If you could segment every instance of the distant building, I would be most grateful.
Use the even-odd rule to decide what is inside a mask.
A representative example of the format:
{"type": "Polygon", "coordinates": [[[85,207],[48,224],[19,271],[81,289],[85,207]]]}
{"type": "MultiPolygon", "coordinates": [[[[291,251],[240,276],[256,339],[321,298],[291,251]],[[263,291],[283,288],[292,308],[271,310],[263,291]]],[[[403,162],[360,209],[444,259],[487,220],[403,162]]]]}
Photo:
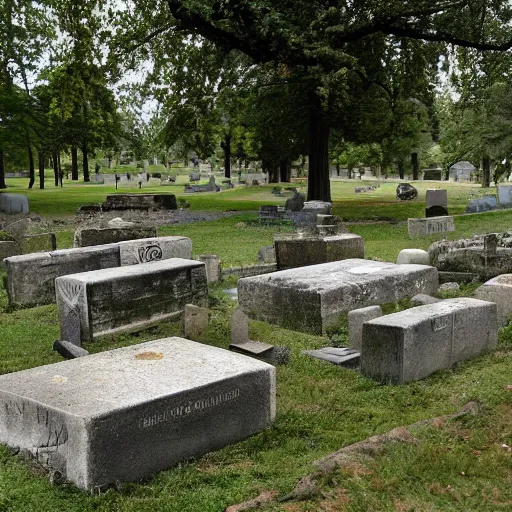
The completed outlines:
{"type": "Polygon", "coordinates": [[[473,176],[477,169],[474,165],[467,161],[460,161],[450,167],[449,175],[451,180],[458,181],[472,181],[473,176]]]}

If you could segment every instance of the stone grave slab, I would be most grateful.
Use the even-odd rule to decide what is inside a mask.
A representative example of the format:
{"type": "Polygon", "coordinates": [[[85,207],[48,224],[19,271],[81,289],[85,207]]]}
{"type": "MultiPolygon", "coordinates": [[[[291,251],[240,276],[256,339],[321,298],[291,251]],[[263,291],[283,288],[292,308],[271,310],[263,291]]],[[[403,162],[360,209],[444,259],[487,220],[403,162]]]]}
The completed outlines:
{"type": "Polygon", "coordinates": [[[367,307],[353,310],[348,312],[349,347],[358,351],[361,351],[362,341],[362,331],[364,322],[377,318],[384,315],[380,306],[369,306],[367,307]]]}
{"type": "Polygon", "coordinates": [[[190,238],[181,236],[169,236],[165,237],[157,237],[146,239],[140,239],[133,241],[125,241],[119,243],[120,259],[121,266],[131,265],[173,258],[191,259],[192,253],[192,241],[190,238]]]}
{"type": "Polygon", "coordinates": [[[417,264],[430,265],[430,258],[428,252],[420,249],[404,249],[399,252],[396,262],[398,264],[417,264]]]}
{"type": "Polygon", "coordinates": [[[485,196],[481,198],[469,200],[466,207],[466,213],[476,213],[490,211],[497,209],[497,200],[495,196],[485,196]]]}
{"type": "MultiPolygon", "coordinates": [[[[170,193],[166,194],[121,194],[108,194],[102,208],[106,210],[173,210],[177,209],[177,203],[175,195],[170,193]]],[[[135,179],[132,186],[137,186],[135,179]]]]}
{"type": "Polygon", "coordinates": [[[333,364],[352,368],[358,366],[360,362],[360,352],[356,350],[349,348],[327,347],[316,350],[304,350],[302,353],[311,357],[332,363],[333,364]]]}
{"type": "Polygon", "coordinates": [[[21,251],[18,243],[14,241],[0,241],[0,266],[4,259],[12,256],[19,255],[21,251]]]}
{"type": "Polygon", "coordinates": [[[43,465],[59,472],[82,489],[93,490],[118,482],[137,481],[193,457],[197,457],[243,439],[271,426],[275,418],[276,381],[274,367],[257,360],[181,338],[172,337],[0,376],[0,442],[29,452],[43,465]]]}
{"type": "Polygon", "coordinates": [[[491,279],[486,282],[476,290],[475,295],[476,298],[487,301],[496,303],[497,307],[498,323],[500,327],[507,325],[508,319],[512,314],[512,274],[503,274],[491,279]]]}
{"type": "Polygon", "coordinates": [[[99,336],[125,330],[138,328],[173,317],[182,312],[186,304],[206,305],[208,291],[205,266],[202,262],[177,258],[136,265],[68,275],[57,278],[55,284],[61,339],[80,345],[82,341],[90,341],[99,336]]]}
{"type": "Polygon", "coordinates": [[[25,195],[21,194],[15,194],[2,192],[0,195],[0,211],[8,214],[29,213],[29,204],[28,199],[25,195]]]}
{"type": "Polygon", "coordinates": [[[512,185],[499,185],[498,188],[498,194],[499,204],[501,208],[512,208],[512,185]]]}
{"type": "Polygon", "coordinates": [[[137,226],[139,227],[111,228],[83,228],[75,231],[73,247],[85,247],[115,243],[123,241],[147,238],[154,238],[157,236],[156,227],[137,226]]]}
{"type": "Polygon", "coordinates": [[[199,255],[198,259],[204,263],[206,267],[206,271],[207,275],[208,283],[213,283],[218,282],[221,278],[221,265],[220,258],[216,255],[213,254],[209,255],[199,255]]]}
{"type": "Polygon", "coordinates": [[[345,233],[332,236],[309,236],[293,235],[287,236],[279,235],[275,237],[274,244],[278,269],[281,270],[355,258],[360,258],[364,259],[365,255],[364,239],[358,235],[345,233]]]}
{"type": "Polygon", "coordinates": [[[388,383],[403,383],[422,379],[439,370],[447,369],[457,363],[477,356],[482,353],[495,347],[497,343],[497,309],[494,303],[468,298],[456,298],[429,305],[420,306],[372,320],[363,324],[363,340],[361,356],[361,372],[367,376],[388,383]]]}
{"type": "Polygon", "coordinates": [[[408,231],[409,237],[416,237],[427,236],[440,233],[452,232],[455,231],[454,216],[438,216],[440,217],[420,218],[408,218],[408,231]]]}
{"type": "Polygon", "coordinates": [[[288,329],[307,332],[320,333],[338,320],[340,314],[363,307],[395,301],[421,293],[434,294],[438,287],[438,272],[434,267],[419,265],[398,265],[391,263],[357,259],[349,259],[324,264],[285,270],[267,274],[239,279],[238,284],[238,299],[241,309],[251,318],[275,324],[288,329]]]}

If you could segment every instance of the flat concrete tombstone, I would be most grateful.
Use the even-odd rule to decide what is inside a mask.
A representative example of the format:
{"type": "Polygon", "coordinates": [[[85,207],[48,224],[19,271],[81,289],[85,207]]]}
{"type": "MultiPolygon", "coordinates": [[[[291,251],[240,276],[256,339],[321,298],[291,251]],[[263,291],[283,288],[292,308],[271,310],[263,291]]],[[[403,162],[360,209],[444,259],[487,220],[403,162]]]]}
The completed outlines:
{"type": "Polygon", "coordinates": [[[489,280],[477,289],[475,293],[476,298],[487,301],[493,302],[497,304],[498,325],[501,327],[507,325],[508,321],[512,314],[512,274],[503,274],[489,280]]]}
{"type": "Polygon", "coordinates": [[[57,471],[80,488],[94,490],[119,482],[137,481],[188,459],[199,456],[244,439],[272,425],[275,418],[275,368],[265,363],[221,349],[180,338],[172,337],[0,376],[0,442],[29,452],[44,466],[57,471]]]}

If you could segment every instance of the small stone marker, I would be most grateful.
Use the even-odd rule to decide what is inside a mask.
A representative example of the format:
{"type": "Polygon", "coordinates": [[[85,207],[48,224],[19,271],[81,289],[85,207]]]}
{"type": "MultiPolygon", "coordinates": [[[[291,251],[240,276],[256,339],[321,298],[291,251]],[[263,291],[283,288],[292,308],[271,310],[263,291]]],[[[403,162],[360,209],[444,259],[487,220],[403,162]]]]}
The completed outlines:
{"type": "MultiPolygon", "coordinates": [[[[177,210],[177,202],[174,194],[112,194],[106,196],[106,199],[102,206],[105,211],[116,210],[177,210]]],[[[142,175],[137,181],[145,182],[145,177],[142,175]]],[[[133,186],[138,186],[135,182],[133,186]]]]}
{"type": "Polygon", "coordinates": [[[29,204],[28,199],[25,195],[8,193],[2,192],[4,193],[0,193],[0,211],[8,214],[29,213],[29,204]]]}
{"type": "Polygon", "coordinates": [[[89,355],[88,351],[72,343],[66,341],[56,340],[53,345],[53,350],[57,352],[66,359],[74,359],[79,357],[83,357],[89,355]]]}
{"type": "Polygon", "coordinates": [[[294,235],[288,236],[279,235],[275,237],[274,244],[278,269],[281,270],[356,258],[365,258],[365,248],[363,238],[358,235],[346,233],[332,236],[306,236],[294,235]]]}
{"type": "Polygon", "coordinates": [[[206,333],[208,329],[209,317],[209,313],[208,309],[191,304],[186,304],[184,310],[184,321],[183,330],[185,338],[195,341],[201,341],[206,333]]]}
{"type": "Polygon", "coordinates": [[[98,489],[117,482],[136,481],[179,463],[242,440],[272,425],[275,418],[276,369],[266,363],[221,349],[176,337],[172,337],[0,376],[0,442],[30,452],[40,464],[62,473],[63,477],[85,490],[98,489]]]}
{"type": "Polygon", "coordinates": [[[236,308],[231,317],[230,328],[230,344],[237,345],[246,343],[250,341],[249,337],[248,328],[248,317],[240,308],[236,308]]]}
{"type": "Polygon", "coordinates": [[[326,347],[316,350],[304,350],[302,353],[311,357],[329,362],[336,365],[353,368],[358,366],[360,362],[360,352],[356,350],[349,348],[326,347]]]}
{"type": "Polygon", "coordinates": [[[459,291],[460,289],[460,285],[456,282],[448,282],[441,284],[439,287],[439,292],[448,291],[459,291]]]}
{"type": "Polygon", "coordinates": [[[74,247],[86,247],[114,243],[129,240],[148,238],[154,238],[157,236],[156,227],[152,227],[138,226],[140,227],[116,228],[83,228],[75,231],[74,240],[74,247]]]}
{"type": "Polygon", "coordinates": [[[340,314],[371,305],[393,302],[421,293],[434,294],[438,288],[438,272],[434,267],[419,265],[396,265],[391,263],[357,259],[345,260],[276,272],[252,277],[242,278],[238,281],[238,299],[241,309],[251,318],[276,324],[282,327],[305,332],[322,333],[329,326],[337,322],[340,314]]]}
{"type": "Polygon", "coordinates": [[[135,222],[124,221],[121,217],[117,217],[108,221],[107,226],[113,228],[120,228],[131,227],[135,226],[135,222]]]}
{"type": "Polygon", "coordinates": [[[447,216],[448,214],[448,206],[447,189],[430,189],[426,191],[426,211],[425,215],[428,219],[430,217],[447,216]]]}
{"type": "Polygon", "coordinates": [[[57,278],[55,284],[61,339],[80,345],[82,341],[92,341],[95,337],[124,330],[138,328],[173,317],[182,312],[185,304],[192,303],[198,305],[205,305],[208,292],[204,263],[193,260],[174,258],[139,265],[114,268],[68,275],[57,278]]]}
{"type": "Polygon", "coordinates": [[[31,235],[27,235],[23,237],[20,241],[21,246],[22,250],[22,254],[28,254],[38,252],[42,252],[53,251],[57,249],[56,237],[54,233],[42,233],[44,234],[31,235]]]}
{"type": "Polygon", "coordinates": [[[216,255],[212,254],[210,255],[199,255],[198,259],[205,264],[206,268],[206,272],[208,283],[214,283],[219,281],[221,277],[221,265],[220,258],[216,255]]]}
{"type": "Polygon", "coordinates": [[[259,263],[268,264],[276,263],[276,256],[275,249],[273,245],[269,245],[271,246],[266,246],[259,249],[258,253],[258,257],[257,259],[259,263]]]}
{"type": "Polygon", "coordinates": [[[476,213],[490,211],[497,209],[497,200],[495,196],[485,196],[478,199],[473,199],[468,201],[466,208],[466,213],[476,213]]]}
{"type": "Polygon", "coordinates": [[[324,201],[313,200],[304,202],[303,211],[308,211],[313,212],[317,214],[321,214],[330,215],[332,210],[332,203],[324,201]]]}
{"type": "Polygon", "coordinates": [[[497,304],[498,324],[501,327],[507,325],[508,320],[512,313],[512,274],[503,274],[489,280],[477,289],[475,293],[476,298],[487,301],[493,302],[497,304]]]}
{"type": "Polygon", "coordinates": [[[370,306],[353,310],[348,312],[349,347],[360,352],[362,344],[362,331],[364,322],[377,318],[383,315],[381,307],[377,305],[378,306],[370,306]]]}
{"type": "Polygon", "coordinates": [[[398,264],[417,264],[430,265],[430,258],[428,252],[420,249],[404,249],[398,254],[396,262],[398,264]]]}
{"type": "Polygon", "coordinates": [[[498,188],[498,196],[501,209],[502,208],[512,208],[512,185],[499,185],[498,188]]]}
{"type": "Polygon", "coordinates": [[[412,218],[408,219],[408,231],[409,237],[426,236],[441,233],[451,232],[455,231],[454,216],[440,216],[442,217],[418,218],[412,218]]]}
{"type": "Polygon", "coordinates": [[[365,323],[363,327],[363,342],[361,356],[361,372],[367,376],[388,383],[402,383],[422,379],[439,370],[447,369],[457,363],[477,356],[483,352],[494,348],[497,343],[497,315],[496,304],[469,298],[447,299],[439,303],[417,307],[375,319],[365,323]]]}
{"type": "Polygon", "coordinates": [[[14,241],[0,241],[0,264],[2,264],[2,260],[9,257],[18,255],[22,252],[18,243],[14,241]]]}

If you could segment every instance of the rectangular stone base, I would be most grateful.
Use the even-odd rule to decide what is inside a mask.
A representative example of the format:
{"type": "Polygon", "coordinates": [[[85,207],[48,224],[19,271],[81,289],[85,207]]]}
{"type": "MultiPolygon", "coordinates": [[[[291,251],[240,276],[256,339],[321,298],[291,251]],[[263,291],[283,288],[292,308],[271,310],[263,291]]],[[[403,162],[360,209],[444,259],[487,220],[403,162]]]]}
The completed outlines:
{"type": "Polygon", "coordinates": [[[455,363],[469,359],[495,347],[497,343],[497,315],[496,304],[470,298],[456,298],[413,308],[369,321],[363,324],[363,338],[361,358],[361,372],[365,375],[387,383],[403,383],[424,378],[436,371],[450,368],[455,363]]]}
{"type": "Polygon", "coordinates": [[[275,417],[275,368],[265,363],[221,349],[173,337],[0,376],[0,442],[29,452],[42,464],[58,471],[81,488],[90,490],[118,482],[138,480],[192,457],[196,457],[243,439],[271,425],[275,417]]]}
{"type": "Polygon", "coordinates": [[[340,314],[362,307],[397,301],[421,293],[432,294],[436,292],[438,287],[438,272],[434,267],[411,264],[403,265],[359,259],[350,259],[323,264],[280,271],[274,273],[240,279],[238,283],[238,299],[241,309],[251,318],[268,322],[293,330],[317,333],[325,332],[326,327],[337,322],[340,314]]]}
{"type": "Polygon", "coordinates": [[[418,218],[412,218],[408,219],[408,233],[410,238],[416,237],[427,236],[442,233],[455,231],[454,216],[438,216],[440,217],[418,218]]]}

